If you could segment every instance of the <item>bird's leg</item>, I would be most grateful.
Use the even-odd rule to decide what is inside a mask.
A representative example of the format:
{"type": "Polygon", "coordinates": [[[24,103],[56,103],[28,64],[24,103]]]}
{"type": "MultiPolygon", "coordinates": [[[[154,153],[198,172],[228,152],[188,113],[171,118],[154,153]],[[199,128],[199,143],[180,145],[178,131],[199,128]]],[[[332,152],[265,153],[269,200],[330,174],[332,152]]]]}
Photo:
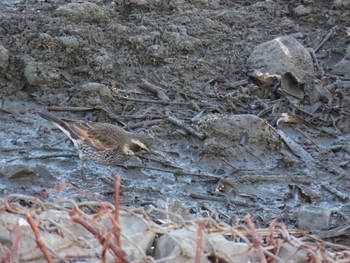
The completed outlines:
{"type": "Polygon", "coordinates": [[[84,169],[83,164],[83,160],[84,162],[83,158],[80,158],[80,168],[81,176],[83,176],[83,171],[84,169]]]}
{"type": "Polygon", "coordinates": [[[112,175],[113,177],[114,175],[112,169],[113,168],[109,165],[105,167],[107,168],[107,169],[112,175]]]}

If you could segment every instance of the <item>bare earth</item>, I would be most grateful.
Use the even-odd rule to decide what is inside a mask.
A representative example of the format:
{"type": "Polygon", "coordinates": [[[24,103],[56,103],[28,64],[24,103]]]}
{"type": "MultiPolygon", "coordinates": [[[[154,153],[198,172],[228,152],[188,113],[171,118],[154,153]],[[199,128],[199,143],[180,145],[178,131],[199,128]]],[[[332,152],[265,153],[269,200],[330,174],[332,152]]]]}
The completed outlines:
{"type": "MultiPolygon", "coordinates": [[[[211,217],[218,221],[233,222],[250,213],[255,224],[265,228],[273,218],[281,217],[289,227],[310,229],[304,222],[314,209],[328,215],[327,220],[317,230],[328,230],[348,224],[350,219],[349,142],[349,101],[350,73],[333,72],[334,67],[346,54],[350,39],[346,32],[349,25],[350,7],[334,5],[333,1],[229,1],[222,0],[166,1],[155,0],[137,1],[97,1],[83,13],[64,9],[69,2],[61,0],[41,1],[28,0],[12,5],[0,4],[0,44],[8,51],[8,59],[0,52],[1,123],[0,130],[1,146],[0,197],[15,193],[43,197],[47,200],[69,199],[82,200],[89,198],[69,187],[57,193],[47,194],[54,185],[71,182],[81,189],[105,201],[113,201],[113,178],[107,167],[86,162],[83,177],[79,169],[79,159],[73,145],[68,140],[58,143],[66,137],[50,123],[35,114],[50,109],[59,117],[112,123],[151,136],[154,153],[130,160],[128,168],[114,167],[112,171],[122,175],[121,203],[124,208],[166,208],[186,218],[211,217]],[[326,102],[322,101],[316,111],[307,113],[300,110],[272,87],[263,85],[255,79],[246,62],[255,46],[278,37],[288,35],[295,37],[304,47],[316,49],[331,31],[330,36],[315,53],[323,71],[316,73],[315,83],[323,80],[329,96],[326,102]],[[281,140],[281,146],[273,150],[280,158],[266,151],[264,159],[257,152],[248,150],[239,138],[232,144],[238,149],[234,158],[225,145],[213,145],[198,121],[209,114],[250,114],[261,117],[274,128],[281,113],[297,114],[306,122],[278,126],[316,161],[312,169],[281,140]],[[303,15],[297,13],[300,2],[304,2],[310,12],[303,15]]],[[[343,232],[337,242],[349,246],[349,238],[343,232]]],[[[310,101],[306,98],[300,104],[310,105],[310,101]]]]}

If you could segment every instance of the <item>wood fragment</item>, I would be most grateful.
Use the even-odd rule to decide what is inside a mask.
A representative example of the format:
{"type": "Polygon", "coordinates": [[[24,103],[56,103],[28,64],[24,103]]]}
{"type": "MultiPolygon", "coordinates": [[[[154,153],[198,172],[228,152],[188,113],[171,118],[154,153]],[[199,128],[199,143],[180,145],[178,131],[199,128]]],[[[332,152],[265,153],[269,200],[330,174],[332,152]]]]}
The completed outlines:
{"type": "Polygon", "coordinates": [[[167,115],[167,120],[173,124],[176,125],[185,130],[189,133],[202,140],[205,138],[205,135],[202,133],[198,131],[197,131],[193,128],[186,124],[180,120],[172,116],[167,115]]]}
{"type": "Polygon", "coordinates": [[[138,85],[140,86],[139,87],[151,92],[152,93],[156,95],[158,99],[159,99],[162,101],[168,101],[170,100],[168,96],[166,95],[164,90],[160,87],[153,84],[149,82],[145,79],[142,79],[142,83],[138,85]]]}
{"type": "Polygon", "coordinates": [[[62,157],[79,157],[79,155],[77,154],[71,154],[67,153],[65,154],[56,154],[46,155],[30,156],[26,156],[22,158],[28,160],[39,159],[46,159],[62,157]]]}
{"type": "Polygon", "coordinates": [[[247,79],[243,79],[245,80],[240,80],[233,82],[225,83],[225,90],[235,89],[241,86],[249,84],[249,80],[247,79]]]}
{"type": "Polygon", "coordinates": [[[33,232],[36,239],[37,244],[40,250],[41,250],[45,257],[47,262],[50,263],[54,263],[54,262],[51,255],[46,247],[44,242],[43,241],[39,232],[38,228],[34,222],[34,221],[31,215],[28,213],[26,216],[27,221],[31,227],[33,232]]]}
{"type": "Polygon", "coordinates": [[[322,47],[331,37],[335,32],[335,31],[337,28],[337,26],[334,26],[329,32],[326,36],[320,43],[315,49],[314,47],[314,51],[317,53],[322,47]]]}
{"type": "Polygon", "coordinates": [[[201,262],[201,258],[202,242],[203,234],[204,222],[202,221],[201,220],[198,224],[197,239],[196,250],[195,263],[199,263],[201,262]]]}
{"type": "Polygon", "coordinates": [[[115,244],[117,247],[121,247],[121,243],[120,238],[121,231],[119,222],[120,204],[120,191],[121,179],[119,175],[114,175],[115,179],[115,185],[114,183],[115,191],[115,214],[114,218],[115,220],[114,224],[115,230],[114,236],[115,234],[115,244]]]}
{"type": "Polygon", "coordinates": [[[15,113],[11,111],[4,108],[0,107],[0,111],[5,113],[8,114],[13,114],[14,116],[15,113]]]}
{"type": "Polygon", "coordinates": [[[291,151],[302,160],[304,161],[304,163],[308,169],[310,171],[308,171],[310,176],[314,176],[317,170],[315,166],[315,161],[313,157],[301,146],[298,144],[284,133],[283,131],[279,129],[278,132],[278,133],[283,140],[288,146],[291,151]]]}
{"type": "Polygon", "coordinates": [[[216,196],[206,195],[198,193],[191,193],[190,196],[191,198],[204,200],[208,200],[221,202],[226,203],[231,205],[235,205],[247,207],[253,207],[256,209],[263,209],[259,207],[256,204],[245,202],[234,200],[229,199],[225,197],[220,197],[216,196]]]}
{"type": "Polygon", "coordinates": [[[315,65],[317,72],[318,72],[323,76],[325,75],[324,71],[317,57],[314,49],[310,48],[308,49],[311,56],[315,65]]]}
{"type": "Polygon", "coordinates": [[[95,110],[95,108],[91,107],[48,107],[47,109],[48,111],[63,112],[67,111],[70,112],[88,111],[95,110]]]}
{"type": "MultiPolygon", "coordinates": [[[[192,107],[192,106],[191,102],[178,102],[166,101],[156,100],[142,99],[132,98],[120,96],[115,96],[113,97],[117,100],[121,100],[137,102],[143,103],[156,104],[168,105],[187,106],[192,107]]],[[[201,107],[204,107],[209,106],[204,103],[197,103],[197,105],[201,107]]]]}
{"type": "Polygon", "coordinates": [[[162,119],[155,119],[157,120],[152,120],[140,122],[132,124],[129,124],[125,126],[125,129],[130,130],[142,127],[146,127],[160,124],[161,123],[165,121],[162,119]]]}
{"type": "Polygon", "coordinates": [[[265,258],[264,251],[262,245],[262,239],[260,235],[259,236],[254,225],[251,219],[251,218],[250,214],[249,214],[245,216],[244,219],[246,222],[251,231],[253,239],[253,245],[255,249],[257,249],[259,254],[260,260],[259,262],[263,263],[267,263],[266,256],[265,258]]]}
{"type": "Polygon", "coordinates": [[[345,201],[349,200],[349,196],[339,191],[338,190],[327,183],[327,184],[323,182],[322,181],[321,186],[331,193],[338,197],[340,200],[345,201]]]}

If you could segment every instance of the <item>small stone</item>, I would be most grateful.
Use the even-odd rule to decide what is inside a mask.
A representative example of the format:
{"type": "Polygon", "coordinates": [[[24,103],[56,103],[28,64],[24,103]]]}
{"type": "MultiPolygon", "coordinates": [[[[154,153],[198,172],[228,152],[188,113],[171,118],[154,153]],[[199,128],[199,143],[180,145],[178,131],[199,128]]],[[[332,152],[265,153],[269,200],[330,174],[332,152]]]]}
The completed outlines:
{"type": "Polygon", "coordinates": [[[348,9],[350,8],[350,0],[336,0],[333,2],[333,6],[335,9],[339,9],[343,8],[348,9]]]}
{"type": "Polygon", "coordinates": [[[9,52],[4,46],[0,45],[0,69],[3,69],[7,67],[9,63],[9,52]]]}
{"type": "Polygon", "coordinates": [[[94,82],[89,82],[84,84],[80,86],[81,91],[86,92],[100,91],[102,89],[106,87],[105,85],[100,83],[94,82]]]}
{"type": "Polygon", "coordinates": [[[63,37],[58,37],[58,39],[62,44],[63,45],[68,49],[74,50],[79,48],[79,43],[76,37],[72,36],[61,36],[63,37]]]}
{"type": "Polygon", "coordinates": [[[345,58],[349,60],[350,60],[350,45],[348,45],[346,52],[345,58]]]}
{"type": "Polygon", "coordinates": [[[38,77],[40,70],[40,63],[34,62],[28,62],[24,70],[24,76],[28,84],[33,85],[35,85],[38,81],[38,77]]]}
{"type": "Polygon", "coordinates": [[[341,61],[334,65],[332,71],[331,71],[333,74],[347,76],[345,77],[349,76],[350,72],[350,60],[344,59],[341,60],[341,61]]]}
{"type": "Polygon", "coordinates": [[[190,220],[191,218],[189,213],[183,203],[177,200],[174,201],[169,203],[167,207],[167,210],[173,214],[169,214],[169,219],[174,222],[179,223],[181,223],[183,219],[184,220],[190,220]],[[177,215],[179,216],[174,216],[177,215]]]}
{"type": "Polygon", "coordinates": [[[300,229],[311,230],[316,230],[327,229],[330,227],[330,223],[331,211],[332,210],[319,207],[301,207],[298,212],[298,216],[297,220],[298,222],[298,226],[300,229]]]}
{"type": "Polygon", "coordinates": [[[84,3],[71,3],[61,6],[56,10],[56,14],[60,16],[63,16],[72,21],[77,22],[81,21],[90,22],[99,22],[107,20],[107,16],[104,10],[96,4],[87,2],[82,2],[84,3]]]}
{"type": "Polygon", "coordinates": [[[295,15],[298,16],[305,16],[310,14],[311,12],[311,10],[303,5],[300,5],[293,9],[295,15]]]}

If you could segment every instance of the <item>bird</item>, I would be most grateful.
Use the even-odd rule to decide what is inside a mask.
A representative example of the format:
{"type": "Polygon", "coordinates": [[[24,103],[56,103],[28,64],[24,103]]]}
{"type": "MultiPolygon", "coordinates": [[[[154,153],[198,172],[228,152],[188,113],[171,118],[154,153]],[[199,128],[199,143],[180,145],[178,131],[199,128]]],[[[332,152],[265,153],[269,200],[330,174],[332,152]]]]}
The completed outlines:
{"type": "Polygon", "coordinates": [[[126,161],[138,153],[150,152],[151,150],[149,139],[146,135],[138,133],[129,132],[118,126],[112,124],[86,121],[79,121],[63,119],[58,118],[48,113],[38,112],[41,117],[51,122],[59,128],[73,143],[79,153],[81,171],[83,174],[83,160],[89,160],[109,167],[113,165],[122,165],[126,161]]]}

